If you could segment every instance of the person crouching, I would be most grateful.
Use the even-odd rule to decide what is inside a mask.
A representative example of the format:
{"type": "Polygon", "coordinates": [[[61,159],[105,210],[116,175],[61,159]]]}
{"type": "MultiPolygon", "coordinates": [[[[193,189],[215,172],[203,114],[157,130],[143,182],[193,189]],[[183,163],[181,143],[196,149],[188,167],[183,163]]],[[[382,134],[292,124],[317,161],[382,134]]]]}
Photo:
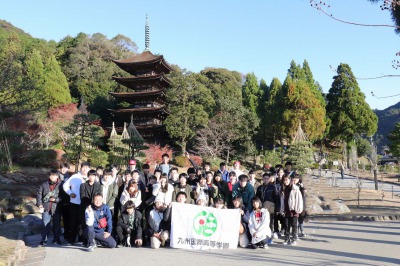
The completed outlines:
{"type": "Polygon", "coordinates": [[[251,247],[254,249],[258,247],[263,248],[268,248],[268,244],[265,244],[271,236],[271,231],[269,225],[270,221],[270,217],[269,213],[267,209],[262,208],[261,200],[257,197],[253,197],[252,202],[253,210],[250,215],[249,224],[248,223],[250,233],[252,238],[251,241],[251,247]]]}
{"type": "Polygon", "coordinates": [[[125,203],[125,210],[119,218],[116,228],[116,232],[122,245],[129,247],[133,246],[140,247],[142,246],[142,216],[141,212],[135,209],[135,205],[133,201],[130,200],[125,203]]]}
{"type": "Polygon", "coordinates": [[[93,251],[96,245],[95,241],[97,241],[101,246],[111,248],[116,248],[116,242],[111,235],[112,229],[112,217],[111,212],[107,204],[103,204],[103,195],[100,193],[95,193],[93,204],[89,205],[86,209],[85,214],[85,218],[87,227],[85,231],[85,235],[88,240],[88,244],[87,251],[93,251]]]}

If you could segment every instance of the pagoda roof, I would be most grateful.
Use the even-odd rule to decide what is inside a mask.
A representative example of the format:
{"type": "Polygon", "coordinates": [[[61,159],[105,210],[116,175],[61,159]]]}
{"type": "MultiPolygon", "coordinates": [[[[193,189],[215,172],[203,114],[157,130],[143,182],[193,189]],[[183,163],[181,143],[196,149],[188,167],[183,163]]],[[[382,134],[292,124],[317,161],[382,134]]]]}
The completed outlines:
{"type": "Polygon", "coordinates": [[[156,63],[162,64],[164,68],[164,73],[168,73],[172,71],[172,69],[170,65],[165,61],[163,56],[162,55],[156,56],[149,51],[144,51],[143,53],[135,55],[129,58],[120,60],[113,60],[113,62],[119,66],[122,69],[130,73],[131,73],[132,70],[136,70],[142,68],[144,64],[145,65],[150,65],[156,63]]]}
{"type": "Polygon", "coordinates": [[[108,109],[111,111],[115,113],[120,114],[129,113],[127,114],[136,113],[156,113],[161,111],[162,112],[169,113],[165,110],[165,106],[161,106],[159,107],[143,107],[135,108],[117,109],[108,109]]]}
{"type": "Polygon", "coordinates": [[[160,73],[162,74],[152,75],[135,76],[125,77],[119,77],[113,76],[112,78],[118,83],[127,87],[131,87],[136,83],[149,83],[158,81],[163,82],[164,82],[166,86],[170,86],[170,80],[163,74],[165,73],[160,73]]]}
{"type": "Polygon", "coordinates": [[[130,98],[143,97],[157,95],[164,93],[165,89],[161,89],[159,90],[142,91],[136,92],[123,92],[119,93],[113,92],[109,92],[109,94],[116,98],[130,98]]]}

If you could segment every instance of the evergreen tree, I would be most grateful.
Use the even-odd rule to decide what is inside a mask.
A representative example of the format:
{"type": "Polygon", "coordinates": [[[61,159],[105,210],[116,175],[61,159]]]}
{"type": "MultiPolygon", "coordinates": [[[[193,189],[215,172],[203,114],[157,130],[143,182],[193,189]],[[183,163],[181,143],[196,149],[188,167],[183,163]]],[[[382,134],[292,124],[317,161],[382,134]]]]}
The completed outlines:
{"type": "Polygon", "coordinates": [[[88,158],[92,153],[93,155],[93,150],[98,150],[98,146],[102,144],[101,138],[104,137],[104,133],[103,129],[95,124],[99,119],[98,115],[91,114],[87,112],[86,107],[82,102],[79,110],[79,114],[75,115],[73,120],[71,124],[64,128],[64,130],[69,136],[69,137],[65,145],[66,154],[69,160],[79,166],[82,157],[88,158]]]}
{"type": "Polygon", "coordinates": [[[246,75],[246,79],[244,85],[243,83],[242,89],[243,105],[247,108],[252,112],[257,115],[259,101],[261,94],[260,88],[258,84],[257,77],[253,74],[255,73],[250,73],[246,75]]]}
{"type": "MultiPolygon", "coordinates": [[[[283,111],[281,128],[285,134],[287,138],[292,139],[297,128],[299,122],[301,122],[303,128],[309,140],[314,141],[322,138],[326,127],[325,120],[326,111],[319,100],[312,91],[309,84],[304,79],[293,79],[289,73],[283,85],[282,90],[284,96],[283,105],[283,111]]],[[[299,74],[304,72],[300,69],[299,74]]]]}
{"type": "Polygon", "coordinates": [[[327,104],[326,108],[328,116],[331,121],[331,127],[329,133],[329,137],[333,140],[341,140],[349,142],[357,136],[364,134],[371,137],[377,130],[377,124],[378,120],[376,115],[365,101],[365,95],[361,91],[355,77],[352,72],[350,66],[342,63],[338,67],[336,76],[334,76],[334,80],[327,96],[327,104]]]}
{"type": "Polygon", "coordinates": [[[54,55],[52,55],[44,68],[44,74],[43,72],[44,80],[43,84],[44,94],[47,97],[46,102],[50,108],[64,104],[71,103],[71,96],[69,90],[68,84],[65,76],[62,72],[60,67],[54,55]]]}
{"type": "Polygon", "coordinates": [[[305,141],[300,141],[292,144],[289,149],[288,148],[287,155],[288,155],[286,159],[287,161],[291,161],[293,163],[293,167],[299,171],[302,174],[306,173],[306,168],[308,168],[312,167],[313,161],[313,153],[312,146],[311,142],[305,141]]]}
{"type": "Polygon", "coordinates": [[[389,134],[388,139],[391,141],[390,146],[390,150],[394,156],[399,157],[400,157],[400,123],[397,123],[395,126],[394,130],[389,134]]]}
{"type": "Polygon", "coordinates": [[[210,91],[202,84],[198,82],[196,74],[184,70],[181,72],[177,70],[171,78],[172,84],[171,88],[167,91],[167,101],[169,105],[169,110],[170,114],[165,121],[167,131],[171,137],[175,139],[177,144],[181,147],[182,152],[185,152],[187,143],[195,136],[196,130],[207,125],[209,117],[203,106],[204,102],[209,102],[212,106],[213,98],[210,91]]]}

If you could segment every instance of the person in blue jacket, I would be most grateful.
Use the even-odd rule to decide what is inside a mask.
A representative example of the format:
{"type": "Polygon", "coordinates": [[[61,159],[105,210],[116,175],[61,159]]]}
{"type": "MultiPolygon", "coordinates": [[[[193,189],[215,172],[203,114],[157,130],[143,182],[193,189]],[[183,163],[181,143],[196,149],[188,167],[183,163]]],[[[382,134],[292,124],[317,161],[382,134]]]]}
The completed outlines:
{"type": "Polygon", "coordinates": [[[96,246],[96,242],[100,244],[101,246],[111,248],[116,248],[116,242],[111,235],[112,229],[112,217],[111,212],[107,204],[103,204],[103,195],[100,193],[95,193],[93,204],[89,205],[86,209],[85,214],[86,223],[87,227],[85,231],[85,234],[88,240],[88,244],[87,251],[92,251],[96,246]]]}

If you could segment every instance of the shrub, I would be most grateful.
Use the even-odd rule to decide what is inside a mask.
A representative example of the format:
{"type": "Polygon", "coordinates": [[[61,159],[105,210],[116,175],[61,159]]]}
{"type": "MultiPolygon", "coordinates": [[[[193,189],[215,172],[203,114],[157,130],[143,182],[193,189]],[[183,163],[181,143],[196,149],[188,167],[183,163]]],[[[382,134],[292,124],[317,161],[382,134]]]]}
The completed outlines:
{"type": "Polygon", "coordinates": [[[22,158],[18,163],[23,166],[43,167],[52,168],[58,168],[60,164],[62,161],[62,151],[58,150],[33,150],[28,152],[26,152],[28,153],[24,156],[22,158]]]}
{"type": "Polygon", "coordinates": [[[166,153],[171,157],[172,157],[172,153],[173,151],[171,147],[167,145],[166,145],[163,147],[157,144],[147,144],[145,145],[149,147],[148,149],[143,151],[145,155],[146,160],[145,164],[146,163],[150,164],[150,166],[154,165],[157,163],[161,163],[162,159],[162,154],[166,153]]]}
{"type": "Polygon", "coordinates": [[[188,159],[186,159],[188,158],[182,155],[180,155],[175,157],[174,156],[173,163],[174,164],[179,167],[189,167],[190,163],[188,159]]]}

